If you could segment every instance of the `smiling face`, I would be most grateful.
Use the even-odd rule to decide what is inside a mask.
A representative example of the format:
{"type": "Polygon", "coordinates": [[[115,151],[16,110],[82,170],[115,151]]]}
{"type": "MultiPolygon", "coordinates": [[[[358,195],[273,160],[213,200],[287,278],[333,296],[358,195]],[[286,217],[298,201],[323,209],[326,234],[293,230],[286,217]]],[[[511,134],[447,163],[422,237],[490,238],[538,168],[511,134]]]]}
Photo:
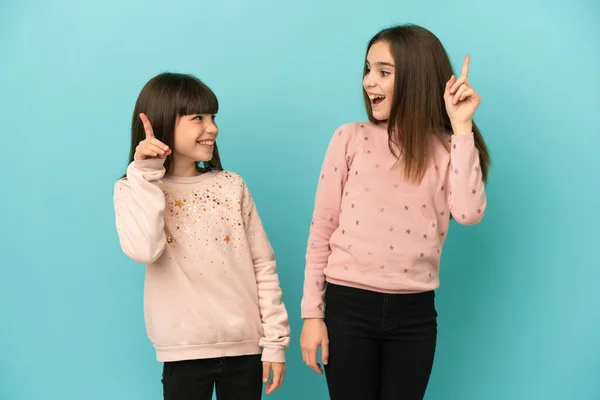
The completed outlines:
{"type": "Polygon", "coordinates": [[[368,97],[373,118],[379,121],[387,121],[389,118],[394,93],[395,71],[394,59],[393,59],[388,42],[384,41],[378,41],[372,45],[368,51],[367,58],[365,62],[365,72],[363,80],[363,88],[368,97]]]}
{"type": "Polygon", "coordinates": [[[211,114],[193,114],[180,116],[176,121],[174,132],[174,159],[175,163],[194,163],[200,161],[210,161],[213,157],[213,153],[215,146],[215,141],[218,134],[218,128],[215,122],[215,116],[211,114]]]}
{"type": "Polygon", "coordinates": [[[145,85],[137,99],[133,114],[132,127],[132,137],[130,153],[130,163],[133,162],[136,147],[146,136],[144,127],[139,116],[143,112],[147,117],[153,129],[155,137],[173,151],[165,160],[164,165],[167,175],[191,175],[212,170],[222,170],[218,147],[215,142],[218,132],[218,128],[214,121],[214,116],[219,112],[219,103],[213,91],[199,79],[192,75],[176,73],[161,73],[153,78],[145,85]]]}

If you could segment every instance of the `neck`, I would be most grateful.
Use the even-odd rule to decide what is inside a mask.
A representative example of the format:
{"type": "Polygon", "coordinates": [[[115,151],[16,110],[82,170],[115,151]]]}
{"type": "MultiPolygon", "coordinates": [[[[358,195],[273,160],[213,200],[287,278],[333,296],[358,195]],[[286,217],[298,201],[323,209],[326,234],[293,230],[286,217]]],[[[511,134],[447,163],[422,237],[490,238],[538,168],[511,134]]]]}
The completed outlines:
{"type": "Polygon", "coordinates": [[[182,159],[180,163],[174,160],[173,166],[171,171],[169,175],[180,177],[190,177],[197,176],[202,173],[197,169],[196,162],[187,160],[184,163],[182,159]]]}

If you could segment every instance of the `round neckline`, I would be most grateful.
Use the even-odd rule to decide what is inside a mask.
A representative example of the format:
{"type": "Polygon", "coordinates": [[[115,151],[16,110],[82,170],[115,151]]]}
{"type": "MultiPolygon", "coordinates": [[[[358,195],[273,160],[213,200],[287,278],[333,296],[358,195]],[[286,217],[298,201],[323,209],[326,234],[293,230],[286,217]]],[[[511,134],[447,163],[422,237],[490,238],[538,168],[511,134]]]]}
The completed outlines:
{"type": "Polygon", "coordinates": [[[199,175],[187,177],[177,176],[163,176],[162,180],[174,183],[188,184],[201,182],[202,181],[214,176],[221,171],[216,170],[212,170],[199,175]]]}

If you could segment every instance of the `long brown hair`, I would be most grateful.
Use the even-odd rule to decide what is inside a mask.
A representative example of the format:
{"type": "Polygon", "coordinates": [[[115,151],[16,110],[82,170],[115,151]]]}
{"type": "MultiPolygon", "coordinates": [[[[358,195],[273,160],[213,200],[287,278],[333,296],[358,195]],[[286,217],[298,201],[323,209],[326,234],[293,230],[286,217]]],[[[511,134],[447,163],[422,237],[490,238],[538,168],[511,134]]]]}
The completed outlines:
{"type": "MultiPolygon", "coordinates": [[[[174,148],[174,134],[176,119],[182,116],[196,114],[217,114],[219,107],[218,101],[213,91],[199,79],[189,74],[171,73],[165,72],[156,76],[146,83],[138,97],[134,109],[131,127],[131,144],[129,158],[129,163],[133,162],[136,147],[146,137],[143,124],[139,117],[139,113],[145,113],[151,124],[156,138],[172,149],[174,148]]],[[[198,169],[201,173],[213,170],[223,170],[217,146],[215,142],[212,160],[196,164],[198,169]]],[[[167,174],[171,171],[173,164],[173,153],[166,158],[164,166],[167,174]]]]}
{"type": "MultiPolygon", "coordinates": [[[[368,44],[367,51],[377,42],[384,41],[388,43],[395,65],[395,76],[394,91],[388,123],[389,149],[403,165],[406,179],[412,182],[420,182],[425,174],[431,153],[431,140],[436,136],[443,140],[444,132],[452,132],[452,128],[443,97],[446,83],[454,73],[446,51],[438,38],[428,30],[419,26],[410,24],[397,26],[382,30],[373,37],[368,44]],[[401,149],[401,154],[396,154],[395,146],[401,149]]],[[[475,145],[479,152],[483,181],[487,182],[488,171],[491,161],[489,153],[483,138],[477,126],[473,123],[475,145]]],[[[370,121],[376,124],[381,123],[373,117],[370,99],[363,88],[363,94],[368,115],[370,121]]],[[[367,74],[366,62],[363,77],[367,74]]],[[[447,140],[443,141],[447,148],[447,140]]]]}

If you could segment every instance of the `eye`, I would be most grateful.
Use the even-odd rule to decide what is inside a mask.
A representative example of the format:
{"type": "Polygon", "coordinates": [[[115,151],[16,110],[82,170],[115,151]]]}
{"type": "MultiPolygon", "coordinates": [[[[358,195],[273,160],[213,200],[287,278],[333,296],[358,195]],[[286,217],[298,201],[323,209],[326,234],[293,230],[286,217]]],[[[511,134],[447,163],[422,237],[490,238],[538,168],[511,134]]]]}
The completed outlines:
{"type": "Polygon", "coordinates": [[[370,73],[370,68],[367,66],[365,66],[365,75],[370,73]]]}
{"type": "Polygon", "coordinates": [[[212,115],[212,120],[215,121],[216,119],[216,115],[212,115]]]}
{"type": "Polygon", "coordinates": [[[195,120],[202,121],[202,119],[203,119],[201,115],[198,115],[192,119],[195,120]]]}
{"type": "Polygon", "coordinates": [[[380,73],[382,77],[384,77],[390,75],[390,72],[388,71],[381,71],[380,73]]]}

